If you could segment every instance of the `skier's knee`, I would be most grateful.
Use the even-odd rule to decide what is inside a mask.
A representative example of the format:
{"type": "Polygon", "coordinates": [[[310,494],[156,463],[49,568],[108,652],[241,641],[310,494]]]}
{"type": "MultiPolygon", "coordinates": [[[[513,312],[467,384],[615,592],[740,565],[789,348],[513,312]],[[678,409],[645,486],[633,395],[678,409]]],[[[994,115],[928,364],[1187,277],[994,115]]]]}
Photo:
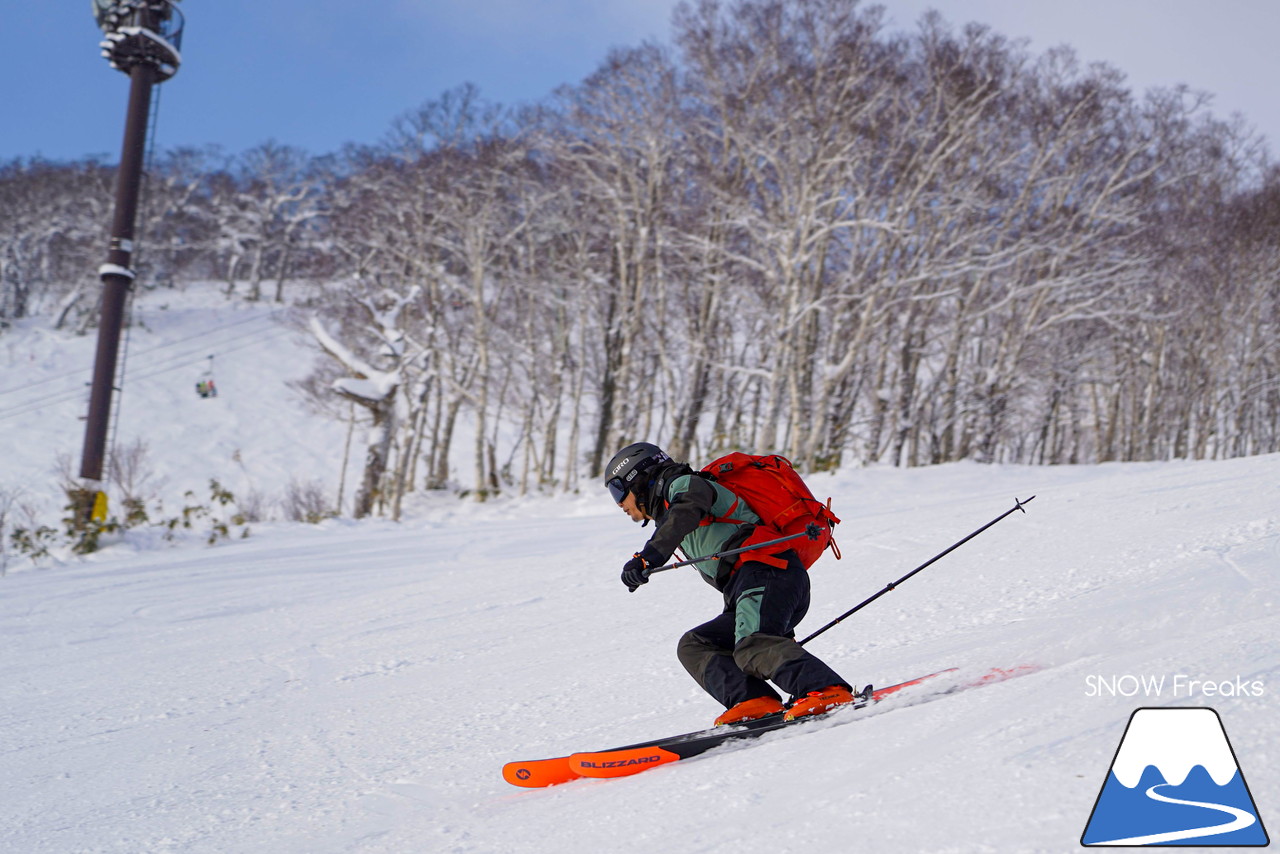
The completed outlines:
{"type": "Polygon", "coordinates": [[[781,666],[805,654],[793,638],[755,633],[744,638],[735,646],[733,655],[735,663],[745,673],[756,678],[770,680],[781,666]]]}
{"type": "Polygon", "coordinates": [[[691,630],[682,635],[677,645],[677,656],[682,665],[695,679],[699,679],[705,671],[710,658],[717,654],[714,646],[694,631],[691,630]]]}

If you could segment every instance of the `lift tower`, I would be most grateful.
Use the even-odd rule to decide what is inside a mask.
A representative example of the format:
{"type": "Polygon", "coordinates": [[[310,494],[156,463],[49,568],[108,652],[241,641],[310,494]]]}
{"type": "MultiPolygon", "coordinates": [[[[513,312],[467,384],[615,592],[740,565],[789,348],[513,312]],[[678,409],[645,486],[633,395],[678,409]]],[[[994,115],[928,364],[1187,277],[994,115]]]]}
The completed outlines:
{"type": "Polygon", "coordinates": [[[121,331],[127,299],[135,277],[132,267],[134,232],[144,160],[152,87],[172,77],[179,68],[183,18],[173,0],[93,0],[93,13],[106,38],[99,45],[110,66],[130,76],[130,89],[121,157],[117,175],[113,218],[106,263],[98,269],[103,285],[97,345],[80,472],[81,492],[73,498],[77,507],[77,518],[84,523],[94,516],[105,516],[105,494],[101,491],[121,331]]]}

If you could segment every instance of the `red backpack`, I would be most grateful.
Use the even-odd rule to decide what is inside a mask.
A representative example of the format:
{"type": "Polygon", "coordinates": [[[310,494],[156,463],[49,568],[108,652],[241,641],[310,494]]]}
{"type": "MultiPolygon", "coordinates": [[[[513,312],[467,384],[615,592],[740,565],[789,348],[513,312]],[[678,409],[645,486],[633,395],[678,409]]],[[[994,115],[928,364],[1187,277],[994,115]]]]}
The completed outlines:
{"type": "MultiPolygon", "coordinates": [[[[703,468],[702,472],[744,500],[763,522],[742,545],[747,546],[806,531],[808,525],[815,524],[820,532],[816,539],[801,537],[759,552],[746,552],[739,558],[760,561],[773,566],[785,567],[785,562],[773,554],[788,549],[794,550],[807,570],[829,546],[838,560],[841,556],[832,534],[832,528],[841,521],[830,511],[830,497],[825,505],[818,501],[786,458],[776,454],[759,456],[736,452],[717,459],[703,468]]],[[[707,519],[704,524],[719,521],[734,521],[728,518],[707,519]]]]}

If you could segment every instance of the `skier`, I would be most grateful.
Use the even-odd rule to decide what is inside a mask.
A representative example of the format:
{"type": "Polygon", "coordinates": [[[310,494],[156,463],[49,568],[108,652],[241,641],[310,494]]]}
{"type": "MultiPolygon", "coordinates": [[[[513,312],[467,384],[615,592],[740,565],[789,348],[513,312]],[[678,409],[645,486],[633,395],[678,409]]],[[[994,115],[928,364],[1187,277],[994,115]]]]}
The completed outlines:
{"type": "MultiPolygon", "coordinates": [[[[762,556],[751,552],[697,562],[705,580],[723,593],[724,611],[716,617],[682,635],[676,651],[681,663],[699,685],[727,708],[715,721],[717,727],[783,712],[788,719],[817,714],[856,699],[850,684],[794,640],[794,630],[807,612],[811,595],[808,573],[793,551],[781,544],[762,556]],[[784,706],[769,680],[793,696],[789,706],[784,706]]],[[[623,447],[609,462],[603,477],[615,503],[636,523],[656,522],[656,530],[642,549],[624,564],[620,579],[631,593],[648,581],[648,570],[664,565],[679,546],[689,558],[699,558],[740,547],[762,520],[747,504],[726,487],[677,462],[656,445],[640,442],[623,447]]]]}

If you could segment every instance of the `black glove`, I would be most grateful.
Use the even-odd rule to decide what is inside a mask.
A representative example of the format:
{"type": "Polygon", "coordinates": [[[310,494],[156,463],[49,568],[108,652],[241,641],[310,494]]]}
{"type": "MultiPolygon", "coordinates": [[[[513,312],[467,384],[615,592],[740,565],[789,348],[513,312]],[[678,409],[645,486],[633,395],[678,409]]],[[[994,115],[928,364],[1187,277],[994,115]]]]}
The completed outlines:
{"type": "Polygon", "coordinates": [[[642,584],[649,584],[649,575],[655,566],[661,566],[668,561],[666,556],[651,545],[645,543],[645,547],[631,556],[631,560],[622,564],[622,584],[626,584],[631,593],[636,593],[636,588],[642,584]]]}
{"type": "Polygon", "coordinates": [[[625,563],[621,575],[621,581],[627,587],[629,592],[634,592],[641,585],[648,583],[649,579],[648,571],[649,567],[643,557],[638,553],[625,563]]]}
{"type": "Polygon", "coordinates": [[[662,564],[665,560],[651,547],[647,545],[642,551],[637,553],[628,561],[624,565],[621,575],[621,580],[631,593],[641,585],[649,582],[649,572],[655,567],[662,564]]]}

